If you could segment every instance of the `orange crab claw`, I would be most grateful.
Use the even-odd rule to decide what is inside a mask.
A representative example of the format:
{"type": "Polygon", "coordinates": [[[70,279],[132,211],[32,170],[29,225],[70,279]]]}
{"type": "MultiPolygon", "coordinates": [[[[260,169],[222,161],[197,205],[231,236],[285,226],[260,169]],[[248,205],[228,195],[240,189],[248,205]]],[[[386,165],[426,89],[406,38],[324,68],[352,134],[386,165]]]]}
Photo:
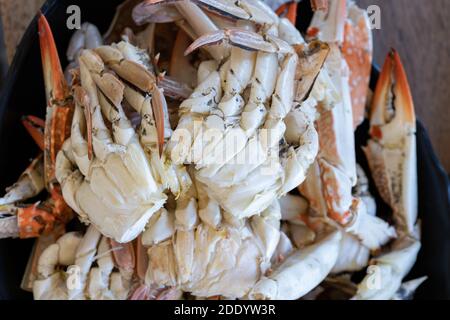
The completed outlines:
{"type": "Polygon", "coordinates": [[[40,44],[45,85],[48,108],[47,111],[45,133],[45,173],[47,185],[55,182],[55,164],[57,154],[70,133],[70,126],[74,108],[67,83],[64,76],[53,35],[51,29],[45,16],[40,13],[38,23],[40,44]]]}
{"type": "Polygon", "coordinates": [[[37,238],[43,235],[48,235],[54,232],[54,228],[63,228],[73,217],[73,212],[66,204],[61,194],[61,191],[58,186],[54,186],[52,190],[50,190],[50,196],[46,201],[37,203],[31,206],[21,207],[17,208],[17,216],[19,231],[19,238],[24,239],[37,238]]]}
{"type": "Polygon", "coordinates": [[[297,20],[297,15],[298,3],[295,1],[291,1],[293,2],[286,3],[281,6],[276,12],[277,15],[286,17],[293,25],[295,25],[297,20]]]}
{"type": "Polygon", "coordinates": [[[26,116],[22,118],[22,123],[25,128],[29,134],[42,151],[46,150],[45,149],[44,133],[45,127],[45,121],[39,118],[32,116],[26,116]]]}
{"type": "Polygon", "coordinates": [[[40,43],[44,76],[46,91],[47,101],[52,102],[52,100],[62,101],[69,95],[69,88],[65,79],[52,31],[46,18],[42,13],[39,13],[39,23],[38,21],[40,43]]]}
{"type": "Polygon", "coordinates": [[[377,84],[371,109],[371,133],[372,137],[379,140],[383,139],[383,133],[380,127],[388,123],[397,122],[401,125],[408,124],[414,131],[416,127],[416,119],[413,101],[410,88],[404,68],[397,50],[392,49],[385,61],[379,80],[377,84]]]}
{"type": "Polygon", "coordinates": [[[17,213],[18,222],[19,230],[19,237],[22,239],[36,238],[42,235],[49,235],[54,228],[55,222],[55,216],[44,206],[38,203],[32,206],[25,208],[20,208],[17,213]]]}

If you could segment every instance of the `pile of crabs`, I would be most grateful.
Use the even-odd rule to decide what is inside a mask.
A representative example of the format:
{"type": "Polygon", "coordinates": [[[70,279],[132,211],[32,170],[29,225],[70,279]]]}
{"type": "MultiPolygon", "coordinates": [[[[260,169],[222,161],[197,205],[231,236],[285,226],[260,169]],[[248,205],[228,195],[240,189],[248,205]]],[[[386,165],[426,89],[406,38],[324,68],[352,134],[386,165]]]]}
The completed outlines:
{"type": "Polygon", "coordinates": [[[47,100],[46,121],[29,115],[23,123],[43,151],[0,201],[0,237],[38,238],[21,287],[34,292],[34,299],[324,299],[409,299],[425,278],[402,283],[415,263],[420,246],[420,229],[417,220],[417,177],[414,105],[402,64],[395,50],[389,53],[372,98],[368,88],[372,59],[372,37],[367,13],[347,0],[313,1],[314,17],[305,36],[295,28],[297,5],[295,1],[211,0],[128,0],[119,9],[110,30],[103,38],[95,26],[87,23],[73,35],[67,54],[70,65],[62,70],[50,27],[44,15],[39,17],[39,30],[47,100]],[[364,150],[379,194],[392,210],[389,216],[379,217],[366,174],[356,162],[354,131],[367,116],[370,120],[370,139],[364,150]],[[32,205],[24,204],[46,190],[48,199],[32,205]],[[68,232],[74,220],[82,222],[76,232],[68,232]],[[367,272],[362,281],[356,281],[354,275],[367,272]]]}

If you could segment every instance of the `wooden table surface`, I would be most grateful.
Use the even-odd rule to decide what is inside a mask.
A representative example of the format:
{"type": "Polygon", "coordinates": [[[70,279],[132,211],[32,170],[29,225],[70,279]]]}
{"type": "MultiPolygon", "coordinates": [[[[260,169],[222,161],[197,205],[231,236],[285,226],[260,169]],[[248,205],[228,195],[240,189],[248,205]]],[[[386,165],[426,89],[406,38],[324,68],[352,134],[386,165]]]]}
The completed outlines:
{"type": "Polygon", "coordinates": [[[428,130],[435,149],[446,171],[450,173],[450,36],[450,0],[357,0],[363,8],[374,4],[380,6],[382,19],[381,24],[381,30],[374,30],[375,62],[381,66],[389,49],[393,47],[398,50],[402,58],[410,83],[418,117],[422,120],[428,130]]]}
{"type": "MultiPolygon", "coordinates": [[[[373,4],[380,6],[382,15],[381,30],[374,30],[375,62],[380,65],[383,63],[385,56],[391,47],[396,48],[402,56],[411,85],[418,116],[425,124],[428,129],[435,148],[446,170],[450,173],[450,154],[449,150],[450,134],[450,36],[450,0],[357,0],[363,8],[373,4]]],[[[4,25],[5,40],[10,60],[14,53],[23,31],[44,0],[0,0],[0,9],[4,25]]]]}

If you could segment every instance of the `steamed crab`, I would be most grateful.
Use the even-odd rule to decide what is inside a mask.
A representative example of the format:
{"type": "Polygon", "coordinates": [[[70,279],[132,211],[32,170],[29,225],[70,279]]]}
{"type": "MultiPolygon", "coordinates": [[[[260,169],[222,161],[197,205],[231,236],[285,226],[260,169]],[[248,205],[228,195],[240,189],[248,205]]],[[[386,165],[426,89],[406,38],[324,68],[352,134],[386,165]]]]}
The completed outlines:
{"type": "MultiPolygon", "coordinates": [[[[312,1],[316,13],[306,42],[295,27],[296,1],[267,1],[146,0],[132,10],[129,0],[118,11],[130,16],[116,17],[103,45],[94,26],[86,24],[75,34],[69,50],[71,58],[70,90],[63,77],[50,29],[44,17],[40,18],[44,63],[47,79],[58,80],[56,90],[47,90],[52,109],[46,122],[33,117],[26,118],[26,126],[43,149],[45,157],[38,157],[4,199],[13,213],[21,207],[8,204],[34,197],[47,186],[65,204],[54,208],[71,208],[88,227],[86,232],[65,232],[63,222],[37,204],[31,209],[44,224],[31,233],[44,235],[38,240],[24,283],[31,285],[36,299],[148,300],[153,299],[286,299],[313,298],[330,292],[356,299],[404,298],[418,287],[423,279],[402,284],[420,249],[420,232],[417,226],[415,166],[414,114],[407,81],[397,53],[390,54],[382,73],[371,111],[371,137],[366,152],[377,188],[393,210],[394,226],[379,218],[364,172],[355,163],[353,128],[360,123],[364,108],[371,57],[371,37],[366,15],[350,1],[312,1]],[[363,270],[369,264],[366,277],[359,286],[350,281],[351,273],[363,270]],[[41,140],[43,131],[54,133],[64,127],[63,135],[41,140]],[[137,25],[124,29],[121,23],[132,18],[137,25]],[[303,197],[288,193],[298,187],[303,197]]],[[[20,220],[12,234],[31,225],[20,220]]]]}
{"type": "MultiPolygon", "coordinates": [[[[236,3],[195,1],[191,2],[167,1],[147,1],[135,9],[135,19],[139,21],[154,21],[155,12],[169,6],[179,11],[179,16],[191,22],[192,18],[185,13],[190,10],[198,12],[197,4],[209,12],[213,11],[232,19],[231,25],[224,29],[211,28],[207,29],[194,28],[194,34],[201,35],[186,51],[186,55],[199,48],[206,48],[215,60],[205,61],[199,66],[198,85],[190,97],[180,105],[180,121],[168,146],[172,161],[178,164],[193,164],[196,168],[195,178],[207,186],[206,192],[231,214],[238,218],[246,218],[260,213],[276,199],[293,189],[303,181],[307,170],[317,152],[317,136],[312,123],[300,128],[286,128],[285,120],[295,104],[301,104],[303,100],[295,100],[295,73],[298,63],[298,56],[294,48],[305,44],[304,40],[288,19],[279,17],[261,1],[236,3]],[[284,138],[288,129],[291,133],[288,140],[284,138]],[[217,54],[218,49],[222,49],[221,54],[217,54]]],[[[210,26],[223,24],[224,18],[210,19],[208,15],[198,13],[199,20],[210,26]]],[[[300,118],[291,122],[295,126],[307,116],[301,112],[290,114],[300,118]]],[[[321,80],[327,81],[324,75],[321,80]]]]}
{"type": "MultiPolygon", "coordinates": [[[[104,73],[105,66],[99,56],[92,51],[85,51],[80,58],[80,74],[81,84],[74,87],[76,109],[73,120],[71,138],[64,143],[63,151],[57,157],[57,178],[61,183],[65,197],[73,209],[85,219],[94,224],[104,234],[120,242],[128,242],[133,240],[141,233],[151,216],[162,207],[166,199],[162,187],[155,178],[144,150],[134,129],[125,114],[121,104],[123,99],[125,87],[112,73],[104,73]],[[112,124],[112,134],[106,125],[103,116],[112,124]],[[83,137],[87,129],[88,138],[83,137]],[[86,122],[85,111],[88,116],[86,122]]],[[[141,69],[145,78],[149,74],[141,69]]]]}

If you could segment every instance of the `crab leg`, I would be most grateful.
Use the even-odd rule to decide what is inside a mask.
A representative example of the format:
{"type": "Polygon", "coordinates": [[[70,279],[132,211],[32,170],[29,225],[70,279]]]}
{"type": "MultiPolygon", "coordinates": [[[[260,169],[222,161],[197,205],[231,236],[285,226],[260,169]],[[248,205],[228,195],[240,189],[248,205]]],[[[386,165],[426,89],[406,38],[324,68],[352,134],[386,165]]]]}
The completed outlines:
{"type": "Polygon", "coordinates": [[[98,267],[92,268],[89,273],[89,279],[86,290],[90,300],[102,300],[109,299],[113,300],[114,296],[110,290],[110,278],[113,274],[114,264],[113,258],[111,252],[111,248],[108,238],[102,237],[98,246],[97,255],[97,263],[98,267]]]}
{"type": "Polygon", "coordinates": [[[219,30],[205,35],[199,38],[186,50],[185,55],[188,55],[199,48],[208,45],[212,45],[224,42],[228,42],[234,46],[239,47],[245,50],[256,51],[260,51],[269,53],[292,54],[293,52],[292,47],[285,42],[267,33],[265,37],[252,31],[240,29],[226,29],[224,30],[219,30]]]}
{"type": "MultiPolygon", "coordinates": [[[[138,25],[147,22],[156,23],[160,23],[162,18],[164,21],[177,22],[181,19],[185,19],[189,25],[189,32],[186,32],[194,37],[196,37],[219,30],[214,23],[194,2],[181,0],[176,1],[148,0],[136,6],[133,12],[133,18],[138,25]],[[164,14],[157,15],[160,12],[164,12],[164,14]]],[[[219,61],[226,57],[228,54],[224,47],[210,47],[206,49],[215,60],[219,61]]]]}
{"type": "Polygon", "coordinates": [[[66,282],[64,276],[57,268],[61,266],[69,266],[74,264],[76,259],[76,252],[82,241],[81,236],[77,233],[67,233],[61,237],[53,244],[47,247],[39,256],[36,268],[38,279],[33,284],[33,291],[34,299],[39,300],[58,300],[62,299],[65,300],[70,299],[69,293],[66,289],[66,282]]]}
{"type": "MultiPolygon", "coordinates": [[[[162,99],[156,86],[156,76],[144,66],[149,65],[149,61],[144,61],[135,54],[131,53],[128,57],[123,56],[128,48],[127,43],[122,43],[123,47],[114,48],[105,46],[99,48],[94,52],[85,52],[85,62],[88,64],[98,64],[100,67],[93,76],[96,84],[104,87],[111,79],[103,78],[100,74],[105,67],[102,62],[104,61],[122,78],[128,83],[132,84],[136,89],[126,85],[122,90],[128,100],[136,111],[140,113],[145,119],[145,114],[142,109],[143,104],[138,105],[137,101],[138,95],[142,96],[144,101],[149,99],[144,98],[147,94],[156,93],[154,103],[151,105],[152,109],[150,114],[155,122],[156,135],[149,134],[158,140],[155,141],[160,154],[163,149],[163,143],[165,136],[165,128],[170,127],[167,120],[164,116],[166,113],[162,110],[156,110],[164,106],[166,103],[160,100],[158,104],[157,98],[162,99]],[[144,92],[141,95],[137,90],[144,92]]],[[[109,99],[117,99],[113,97],[117,92],[110,92],[109,99]]],[[[144,110],[148,112],[151,110],[144,110]]]]}
{"type": "Polygon", "coordinates": [[[338,255],[338,249],[341,238],[341,233],[337,231],[325,237],[320,241],[304,250],[300,250],[290,256],[275,269],[272,274],[262,278],[255,286],[249,295],[250,299],[265,300],[295,300],[305,295],[313,289],[324,280],[329,273],[336,262],[338,255]]]}
{"type": "Polygon", "coordinates": [[[21,202],[34,197],[38,195],[44,188],[43,165],[43,156],[41,155],[35,159],[20,177],[18,181],[14,185],[7,189],[6,195],[2,198],[0,198],[0,206],[8,204],[12,204],[17,202],[21,202]]]}
{"type": "MultiPolygon", "coordinates": [[[[285,18],[279,18],[271,8],[262,1],[244,0],[234,2],[226,0],[215,1],[205,0],[186,1],[176,0],[148,0],[139,6],[163,5],[164,4],[168,5],[175,4],[182,13],[193,28],[194,32],[188,34],[196,33],[196,36],[214,35],[219,31],[216,26],[212,27],[215,24],[195,5],[197,4],[208,11],[214,21],[219,21],[220,29],[233,29],[237,26],[260,31],[263,35],[274,28],[286,29],[287,22],[297,34],[300,35],[291,22],[285,18]],[[221,20],[228,20],[222,24],[221,20]]],[[[222,60],[229,55],[227,48],[206,47],[206,50],[220,50],[220,55],[212,53],[212,56],[218,61],[222,60]]],[[[296,2],[292,2],[289,6],[290,7],[289,16],[294,21],[296,2]]],[[[245,39],[238,44],[245,47],[245,39]]]]}
{"type": "Polygon", "coordinates": [[[70,129],[71,119],[74,107],[70,97],[69,89],[63,73],[51,29],[45,17],[41,14],[39,20],[39,35],[41,48],[43,69],[48,107],[45,131],[45,169],[46,175],[45,177],[47,185],[53,184],[56,180],[54,166],[57,154],[70,133],[70,129]]]}
{"type": "Polygon", "coordinates": [[[357,293],[353,299],[356,300],[378,300],[393,299],[401,286],[403,278],[406,277],[414,265],[421,246],[419,241],[410,237],[406,237],[397,241],[393,246],[393,249],[387,253],[374,258],[369,269],[368,275],[364,279],[358,287],[357,293]]]}
{"type": "Polygon", "coordinates": [[[316,12],[311,25],[308,31],[308,36],[312,38],[317,37],[323,41],[336,44],[340,47],[343,57],[346,61],[350,70],[349,81],[353,114],[354,128],[358,127],[364,119],[372,61],[373,48],[372,39],[372,33],[369,18],[366,11],[360,8],[352,1],[341,0],[331,1],[329,12],[316,12]]]}
{"type": "MultiPolygon", "coordinates": [[[[201,36],[218,30],[217,26],[214,23],[198,6],[193,3],[190,3],[190,1],[181,1],[175,4],[176,7],[189,23],[196,35],[201,36]]],[[[222,46],[218,47],[210,47],[206,49],[211,55],[215,60],[220,61],[224,59],[227,55],[227,50],[222,46]]]]}
{"type": "Polygon", "coordinates": [[[44,250],[57,241],[65,232],[65,228],[59,226],[53,230],[49,235],[43,235],[38,238],[37,239],[33,247],[32,252],[28,261],[23,278],[22,279],[21,288],[26,291],[32,291],[34,282],[37,280],[38,276],[37,265],[38,267],[39,258],[42,254],[44,250]]]}
{"type": "Polygon", "coordinates": [[[80,272],[79,287],[69,288],[68,293],[69,300],[74,300],[83,299],[84,295],[85,295],[84,291],[92,265],[96,259],[97,248],[99,244],[102,237],[99,231],[95,227],[91,225],[77,247],[74,262],[71,264],[78,267],[80,272]]]}

